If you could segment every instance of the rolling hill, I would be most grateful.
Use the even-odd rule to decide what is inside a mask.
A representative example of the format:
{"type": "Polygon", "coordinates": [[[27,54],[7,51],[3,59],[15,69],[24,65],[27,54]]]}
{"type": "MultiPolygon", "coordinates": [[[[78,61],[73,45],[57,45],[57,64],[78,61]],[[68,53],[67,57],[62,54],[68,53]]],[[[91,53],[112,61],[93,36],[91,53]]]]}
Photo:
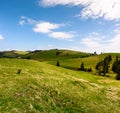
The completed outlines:
{"type": "MultiPolygon", "coordinates": [[[[110,55],[112,56],[112,60],[111,64],[113,63],[117,55],[118,56],[120,57],[120,53],[106,53],[97,55],[97,54],[88,53],[75,51],[69,50],[64,50],[52,49],[50,50],[38,50],[26,52],[27,51],[18,51],[12,50],[14,51],[8,51],[0,52],[0,58],[15,58],[30,59],[34,60],[47,62],[49,64],[56,65],[56,64],[59,60],[60,66],[61,67],[62,67],[73,70],[77,70],[79,69],[81,64],[83,63],[81,62],[84,62],[85,68],[90,68],[92,69],[94,74],[96,73],[95,67],[98,62],[102,60],[107,56],[110,55]]],[[[112,73],[112,70],[110,74],[112,74],[112,75],[114,79],[115,74],[112,73]]]]}
{"type": "Polygon", "coordinates": [[[89,73],[81,72],[65,69],[63,68],[50,65],[44,62],[40,62],[32,60],[20,59],[5,59],[1,58],[0,61],[0,112],[3,113],[41,113],[39,112],[46,113],[119,113],[120,111],[119,106],[120,108],[120,82],[112,79],[93,75],[89,73]],[[18,70],[22,70],[20,74],[18,74],[18,70]]]}
{"type": "MultiPolygon", "coordinates": [[[[115,59],[117,55],[118,56],[120,57],[120,53],[103,53],[105,54],[93,55],[89,55],[85,57],[79,57],[77,58],[73,57],[75,58],[65,59],[60,59],[61,65],[62,67],[66,67],[72,69],[78,69],[81,63],[84,62],[86,67],[90,67],[95,68],[95,66],[99,61],[103,60],[106,56],[111,55],[112,57],[112,63],[115,59]]],[[[56,61],[47,61],[49,64],[56,65],[56,61]]]]}
{"type": "Polygon", "coordinates": [[[43,61],[53,61],[62,59],[62,60],[66,59],[70,59],[77,58],[86,57],[90,56],[90,53],[81,52],[68,50],[63,50],[54,49],[50,50],[38,50],[27,53],[29,54],[24,55],[23,59],[24,58],[32,59],[36,60],[43,61]]]}
{"type": "Polygon", "coordinates": [[[13,50],[11,51],[4,51],[0,52],[0,58],[17,58],[25,56],[23,55],[30,53],[26,51],[19,51],[13,50]]]}

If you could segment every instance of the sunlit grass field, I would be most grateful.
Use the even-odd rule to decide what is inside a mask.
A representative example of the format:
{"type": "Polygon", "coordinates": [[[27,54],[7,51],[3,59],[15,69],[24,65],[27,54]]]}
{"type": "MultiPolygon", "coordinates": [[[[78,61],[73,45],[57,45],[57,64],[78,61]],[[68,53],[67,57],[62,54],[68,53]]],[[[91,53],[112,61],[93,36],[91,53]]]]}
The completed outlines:
{"type": "Polygon", "coordinates": [[[62,50],[55,49],[51,50],[40,50],[31,52],[25,55],[24,58],[28,58],[28,56],[30,60],[31,59],[42,61],[54,61],[62,59],[63,60],[77,58],[86,57],[84,56],[88,56],[91,54],[89,53],[82,52],[67,50],[62,50]],[[59,52],[59,54],[58,55],[55,53],[59,52]]]}
{"type": "Polygon", "coordinates": [[[104,60],[105,57],[109,55],[113,56],[112,57],[111,68],[112,66],[112,64],[115,60],[116,56],[119,56],[120,58],[120,53],[104,53],[106,54],[94,55],[82,58],[75,58],[69,59],[65,59],[61,60],[63,59],[51,61],[47,61],[47,63],[54,65],[56,65],[56,62],[59,61],[61,67],[63,67],[74,70],[78,70],[78,68],[80,68],[82,61],[84,64],[85,68],[90,68],[91,67],[94,72],[96,71],[95,68],[97,63],[103,60],[104,60]]]}
{"type": "Polygon", "coordinates": [[[0,59],[0,113],[55,113],[119,113],[120,111],[120,82],[116,80],[110,78],[102,77],[95,75],[90,74],[90,73],[74,71],[55,66],[50,65],[44,62],[40,62],[32,60],[16,59],[0,59]],[[21,73],[19,75],[18,72],[19,69],[21,69],[21,73]]]}

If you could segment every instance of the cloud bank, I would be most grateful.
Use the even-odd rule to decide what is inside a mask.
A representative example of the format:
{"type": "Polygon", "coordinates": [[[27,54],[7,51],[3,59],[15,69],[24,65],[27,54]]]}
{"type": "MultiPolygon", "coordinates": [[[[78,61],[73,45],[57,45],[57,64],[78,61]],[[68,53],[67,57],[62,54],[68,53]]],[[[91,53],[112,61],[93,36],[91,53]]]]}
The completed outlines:
{"type": "Polygon", "coordinates": [[[87,51],[92,52],[96,51],[100,53],[101,52],[119,52],[120,50],[120,43],[119,45],[120,39],[120,32],[116,34],[115,33],[114,37],[109,38],[101,35],[100,34],[96,35],[91,33],[91,34],[81,40],[81,44],[85,45],[84,46],[84,48],[82,48],[83,50],[89,52],[87,51]]]}
{"type": "Polygon", "coordinates": [[[83,6],[83,8],[81,12],[80,10],[80,14],[76,15],[81,17],[84,18],[92,18],[94,19],[102,17],[106,20],[120,20],[120,12],[119,14],[120,8],[120,0],[40,0],[39,3],[41,5],[45,7],[52,7],[58,5],[74,6],[83,6]]]}

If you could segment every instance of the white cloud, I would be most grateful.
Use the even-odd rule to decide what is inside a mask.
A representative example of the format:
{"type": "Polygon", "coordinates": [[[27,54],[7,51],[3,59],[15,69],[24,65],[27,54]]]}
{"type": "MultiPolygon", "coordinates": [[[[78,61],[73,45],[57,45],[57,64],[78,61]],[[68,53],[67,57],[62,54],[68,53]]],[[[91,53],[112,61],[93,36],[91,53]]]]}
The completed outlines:
{"type": "Polygon", "coordinates": [[[20,25],[30,24],[34,25],[33,30],[34,32],[46,34],[48,37],[59,39],[66,39],[70,41],[70,39],[74,38],[74,33],[70,32],[66,32],[58,31],[56,33],[56,30],[64,26],[65,26],[65,24],[61,24],[53,23],[45,21],[37,21],[27,17],[23,16],[21,16],[21,20],[19,22],[20,25]]]}
{"type": "Polygon", "coordinates": [[[49,6],[64,5],[79,6],[83,6],[83,8],[80,14],[77,15],[80,16],[84,18],[88,18],[90,17],[95,19],[96,18],[102,17],[107,20],[120,20],[120,12],[119,14],[120,8],[120,0],[40,0],[40,4],[43,6],[47,7],[49,6]]]}
{"type": "Polygon", "coordinates": [[[21,16],[21,20],[19,22],[20,25],[22,26],[26,24],[36,24],[37,22],[37,21],[32,19],[25,16],[21,16]]]}
{"type": "Polygon", "coordinates": [[[60,28],[61,25],[59,24],[55,24],[48,22],[41,22],[37,24],[36,24],[34,28],[33,29],[34,32],[44,33],[48,33],[52,31],[53,30],[60,28]]]}
{"type": "Polygon", "coordinates": [[[4,38],[0,33],[0,40],[3,40],[4,38]]]}
{"type": "Polygon", "coordinates": [[[88,4],[92,1],[90,0],[40,0],[40,4],[44,6],[49,6],[62,5],[70,5],[75,6],[83,4],[88,4]]]}
{"type": "Polygon", "coordinates": [[[58,39],[69,39],[74,38],[74,35],[70,33],[66,32],[51,32],[50,34],[49,32],[49,37],[50,37],[58,39]]]}
{"type": "Polygon", "coordinates": [[[114,31],[116,34],[120,34],[120,24],[117,24],[115,25],[116,29],[115,27],[114,31]]]}
{"type": "Polygon", "coordinates": [[[82,43],[88,47],[92,48],[91,47],[93,48],[101,46],[100,45],[98,39],[94,38],[86,38],[82,40],[82,43]]]}
{"type": "Polygon", "coordinates": [[[20,20],[19,23],[20,25],[24,25],[25,24],[25,20],[20,20]]]}
{"type": "Polygon", "coordinates": [[[113,38],[109,37],[110,38],[100,35],[99,35],[96,37],[95,35],[91,35],[90,38],[88,34],[88,37],[84,38],[81,40],[81,44],[83,44],[84,48],[80,48],[84,51],[91,52],[97,51],[98,53],[103,52],[120,52],[120,43],[119,45],[120,41],[120,31],[119,33],[113,36],[113,38]]]}
{"type": "Polygon", "coordinates": [[[34,32],[43,33],[48,35],[49,37],[59,39],[65,39],[69,40],[73,38],[74,38],[74,37],[73,33],[58,31],[60,32],[56,32],[55,30],[60,28],[61,27],[66,25],[62,24],[58,24],[47,22],[41,22],[37,23],[33,29],[34,32]]]}
{"type": "Polygon", "coordinates": [[[53,47],[53,45],[49,44],[48,43],[48,47],[53,47]]]}
{"type": "Polygon", "coordinates": [[[113,38],[109,40],[108,41],[109,44],[107,48],[109,49],[109,52],[111,50],[115,52],[120,52],[120,33],[118,34],[113,38]]]}

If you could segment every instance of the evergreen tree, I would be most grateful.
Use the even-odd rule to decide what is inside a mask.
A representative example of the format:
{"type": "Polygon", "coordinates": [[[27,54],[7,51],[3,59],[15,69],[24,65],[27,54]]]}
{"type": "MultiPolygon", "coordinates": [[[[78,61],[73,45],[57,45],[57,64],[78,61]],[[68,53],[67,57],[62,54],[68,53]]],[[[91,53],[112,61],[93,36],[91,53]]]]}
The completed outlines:
{"type": "Polygon", "coordinates": [[[110,67],[110,63],[112,60],[112,59],[111,55],[107,56],[106,56],[103,61],[101,61],[97,63],[96,68],[98,71],[99,75],[102,75],[102,73],[104,77],[106,74],[107,73],[108,73],[110,67]]]}
{"type": "Polygon", "coordinates": [[[97,63],[96,68],[98,70],[98,74],[101,75],[102,75],[103,67],[103,62],[101,61],[97,63]]]}
{"type": "Polygon", "coordinates": [[[56,66],[60,66],[59,60],[58,62],[57,60],[56,66]]]}
{"type": "Polygon", "coordinates": [[[118,56],[116,56],[116,60],[114,62],[112,66],[112,70],[115,72],[117,72],[117,67],[119,60],[118,61],[118,56]]]}
{"type": "Polygon", "coordinates": [[[103,74],[105,77],[106,73],[108,73],[109,67],[110,67],[110,63],[112,60],[112,58],[110,54],[109,56],[105,57],[104,61],[103,62],[103,74]]]}
{"type": "Polygon", "coordinates": [[[80,68],[80,70],[84,71],[85,70],[84,66],[84,62],[82,62],[80,68]]]}
{"type": "Polygon", "coordinates": [[[119,80],[120,80],[120,59],[117,66],[117,72],[116,79],[119,80]]]}
{"type": "Polygon", "coordinates": [[[113,72],[117,73],[116,78],[118,80],[120,80],[120,59],[119,61],[118,56],[116,56],[116,59],[113,64],[112,67],[113,72]]]}

